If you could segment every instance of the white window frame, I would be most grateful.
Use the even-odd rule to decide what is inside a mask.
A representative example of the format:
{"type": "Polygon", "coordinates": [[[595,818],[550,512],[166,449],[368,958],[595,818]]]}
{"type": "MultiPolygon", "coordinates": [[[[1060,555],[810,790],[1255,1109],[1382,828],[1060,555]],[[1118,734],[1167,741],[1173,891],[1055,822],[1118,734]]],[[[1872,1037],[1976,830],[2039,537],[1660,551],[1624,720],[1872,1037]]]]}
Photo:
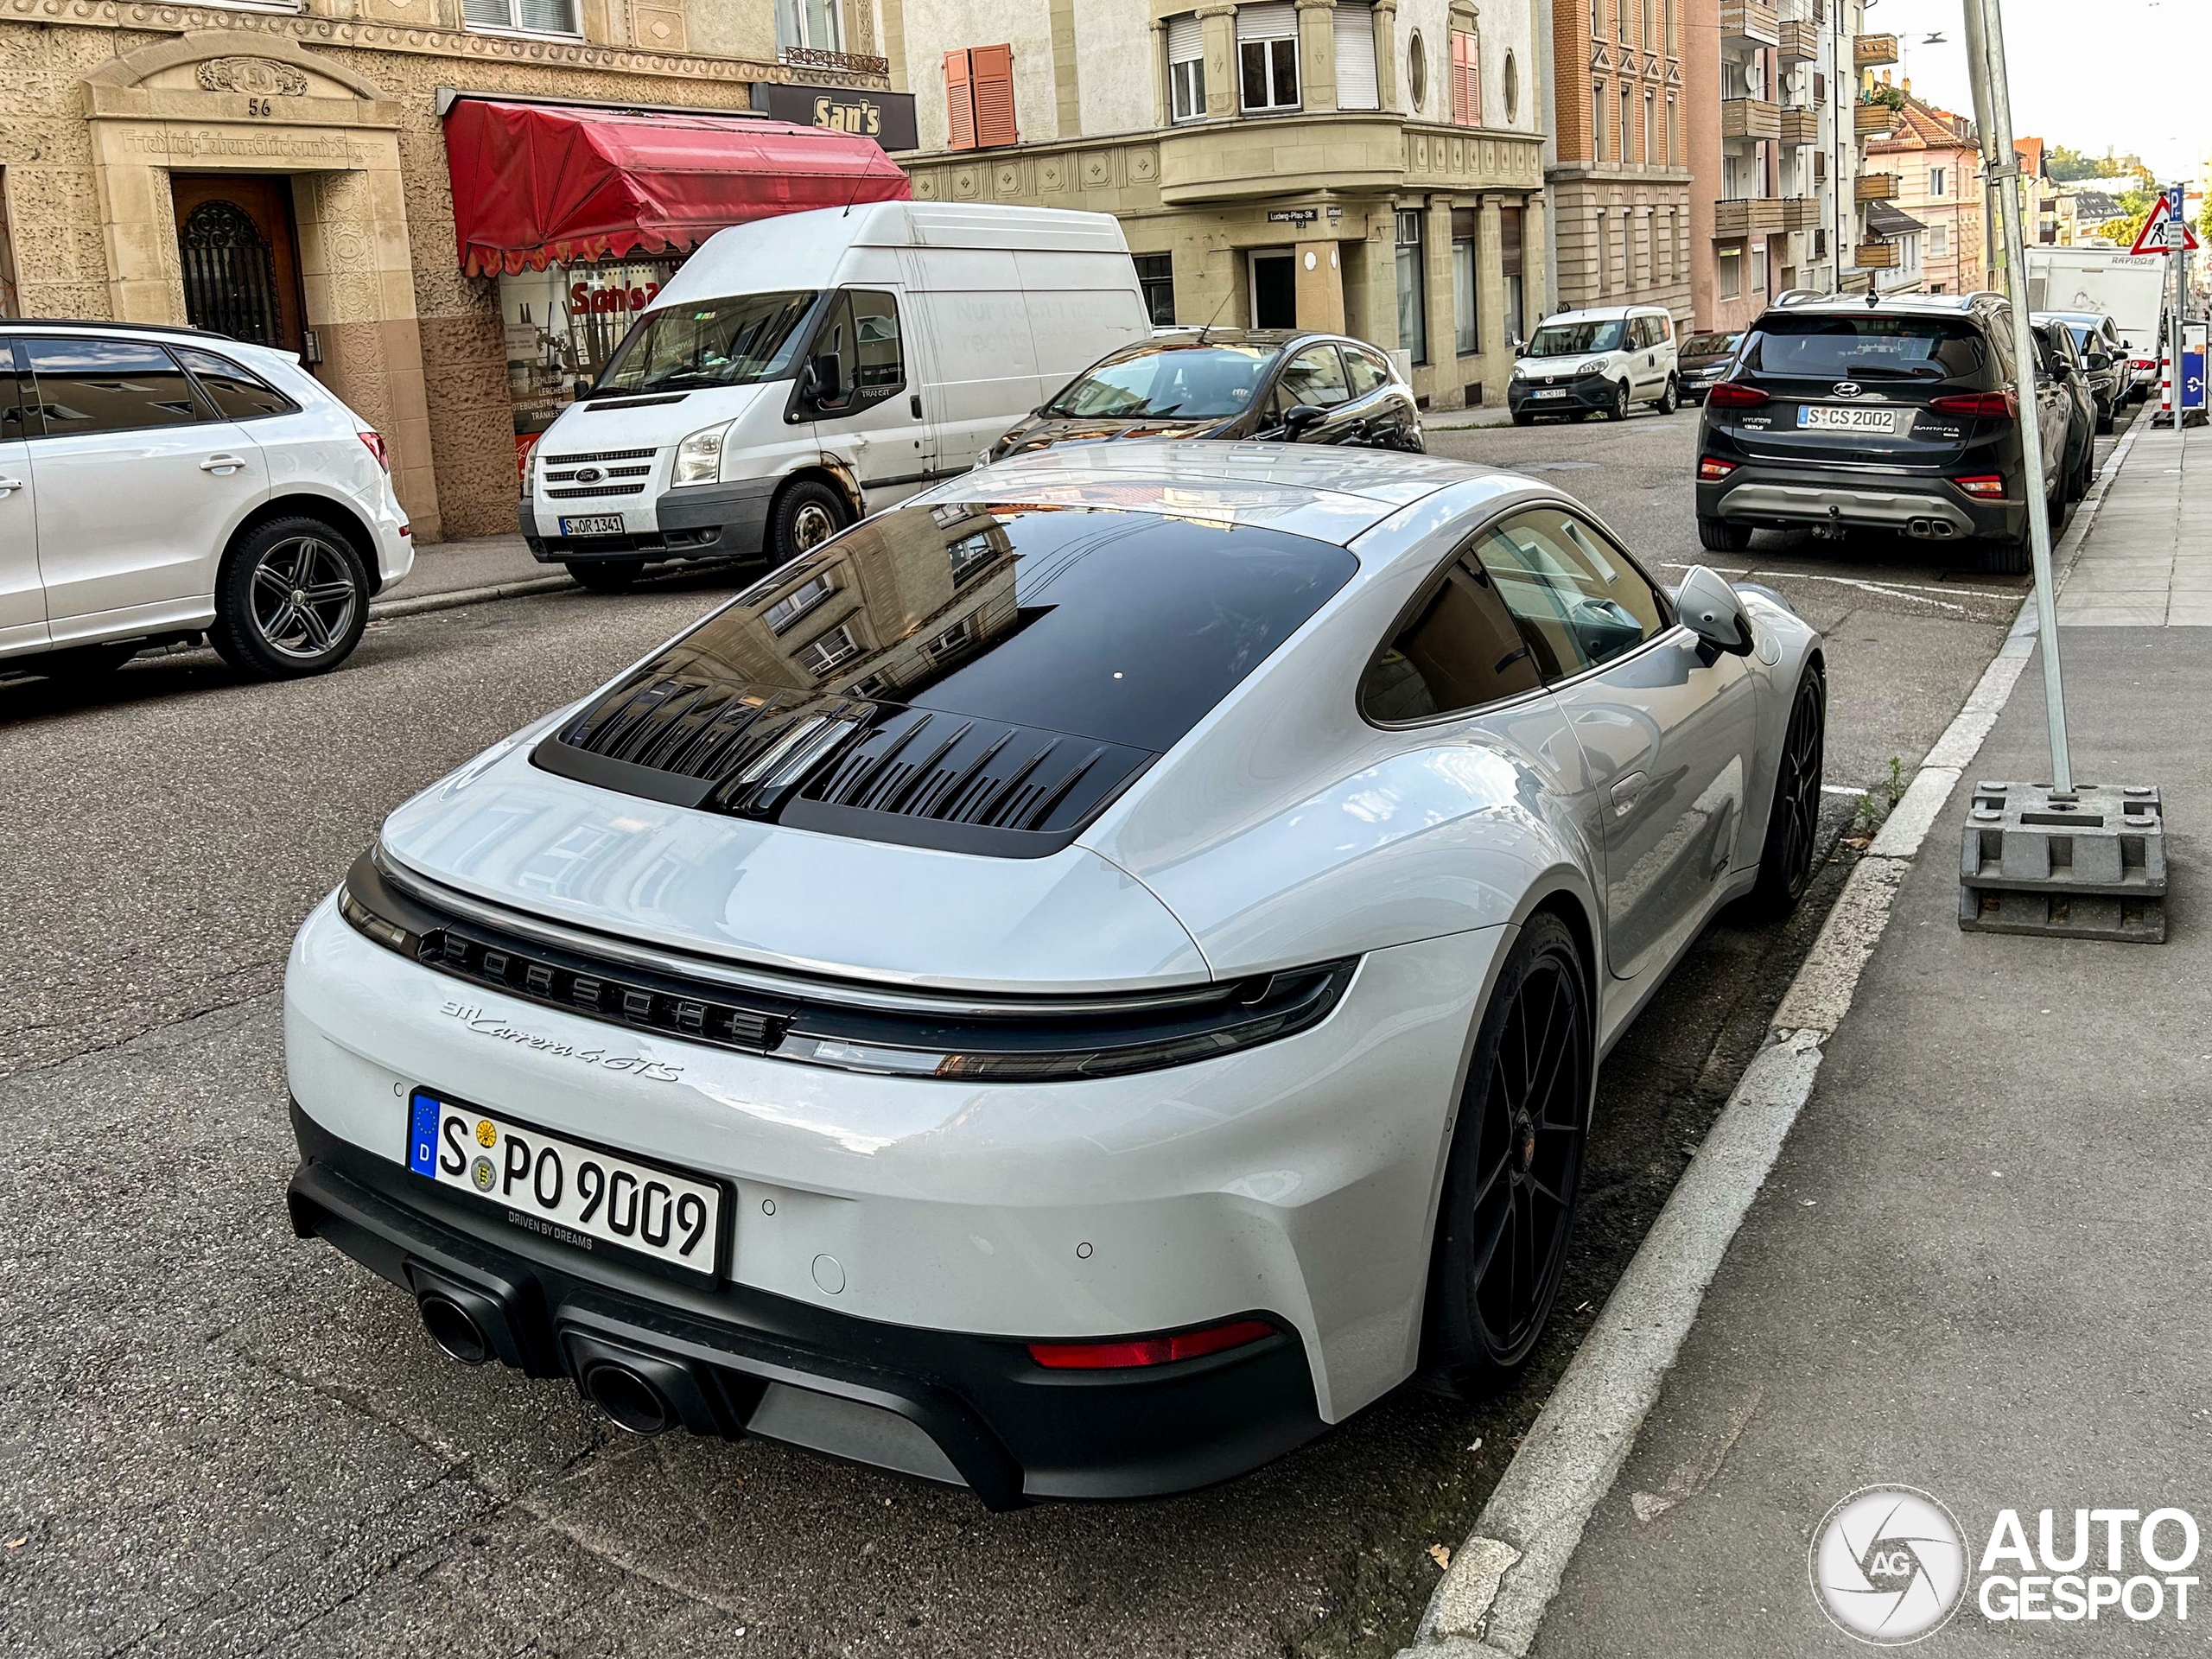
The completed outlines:
{"type": "Polygon", "coordinates": [[[583,39],[582,25],[582,0],[565,0],[575,27],[566,30],[550,30],[528,28],[516,21],[522,0],[504,0],[510,22],[504,25],[476,22],[467,17],[464,3],[463,26],[467,33],[527,39],[574,41],[583,39]]]}
{"type": "Polygon", "coordinates": [[[1202,120],[1207,114],[1203,35],[1196,14],[1187,13],[1166,18],[1170,120],[1178,123],[1202,120]],[[1175,37],[1179,34],[1197,36],[1195,52],[1185,48],[1179,57],[1175,37]]]}
{"type": "Polygon", "coordinates": [[[795,664],[818,681],[830,677],[842,664],[861,654],[860,646],[849,625],[841,623],[791,653],[795,664]]]}
{"type": "Polygon", "coordinates": [[[774,632],[781,634],[830,597],[837,590],[831,573],[819,572],[763,611],[762,620],[774,632]]]}
{"type": "Polygon", "coordinates": [[[1236,20],[1236,87],[1240,111],[1248,114],[1273,114],[1295,111],[1302,108],[1302,85],[1298,58],[1300,44],[1294,5],[1268,3],[1240,5],[1236,20]],[[1246,47],[1262,45],[1265,89],[1270,101],[1257,104],[1249,101],[1243,61],[1246,47]],[[1277,83],[1278,43],[1288,42],[1291,85],[1287,100],[1277,83]],[[1279,15],[1282,12],[1289,15],[1287,33],[1279,15]],[[1270,21],[1261,21],[1263,13],[1270,21]]]}
{"type": "Polygon", "coordinates": [[[830,10],[837,39],[827,42],[807,40],[805,0],[774,0],[773,12],[779,53],[793,49],[842,53],[844,49],[842,7],[833,3],[830,10]],[[785,39],[787,11],[793,39],[785,39]]]}

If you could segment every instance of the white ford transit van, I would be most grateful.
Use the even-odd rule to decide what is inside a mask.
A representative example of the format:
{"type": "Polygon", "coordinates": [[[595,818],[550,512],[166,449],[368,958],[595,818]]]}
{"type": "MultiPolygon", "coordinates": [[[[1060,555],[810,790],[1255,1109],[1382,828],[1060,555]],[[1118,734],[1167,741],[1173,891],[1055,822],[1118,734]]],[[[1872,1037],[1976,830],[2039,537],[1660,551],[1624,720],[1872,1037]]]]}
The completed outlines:
{"type": "Polygon", "coordinates": [[[532,450],[519,520],[536,557],[562,563],[588,588],[619,589],[652,561],[735,556],[785,561],[858,518],[969,467],[1001,432],[1109,351],[1149,334],[1147,314],[1119,222],[1100,213],[903,200],[793,213],[719,231],[658,292],[589,390],[543,433],[532,450]]]}

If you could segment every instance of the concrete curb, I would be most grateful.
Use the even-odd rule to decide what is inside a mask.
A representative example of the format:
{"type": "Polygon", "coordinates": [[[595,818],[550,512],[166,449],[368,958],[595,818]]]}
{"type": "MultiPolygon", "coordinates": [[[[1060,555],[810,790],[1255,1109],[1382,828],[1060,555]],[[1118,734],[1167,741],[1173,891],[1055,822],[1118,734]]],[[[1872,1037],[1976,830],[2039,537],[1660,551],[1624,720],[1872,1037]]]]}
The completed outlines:
{"type": "Polygon", "coordinates": [[[450,609],[541,593],[578,588],[580,585],[566,575],[549,576],[372,602],[368,613],[371,621],[450,609]]]}
{"type": "MultiPolygon", "coordinates": [[[[1707,1289],[1812,1090],[1827,1040],[1849,1010],[1859,977],[1887,926],[1893,899],[1949,797],[2006,702],[2036,645],[2036,603],[2030,593],[1998,654],[1929,754],[1846,885],[1771,1020],[1765,1045],[1753,1058],[1433,1592],[1414,1640],[1398,1659],[1520,1659],[1528,1653],[1595,1507],[1610,1491],[1695,1318],[1707,1289]]],[[[2114,448],[2053,556],[2054,601],[2142,427],[2139,421],[2114,448]]]]}

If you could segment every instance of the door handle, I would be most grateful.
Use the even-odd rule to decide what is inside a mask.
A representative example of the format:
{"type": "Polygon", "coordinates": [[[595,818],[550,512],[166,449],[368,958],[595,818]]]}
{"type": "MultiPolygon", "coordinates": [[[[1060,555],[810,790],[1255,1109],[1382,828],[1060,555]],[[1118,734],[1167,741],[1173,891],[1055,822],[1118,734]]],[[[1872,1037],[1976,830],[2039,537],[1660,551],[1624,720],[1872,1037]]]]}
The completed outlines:
{"type": "Polygon", "coordinates": [[[1625,817],[1632,810],[1635,803],[1649,782],[1647,774],[1641,771],[1637,771],[1616,780],[1608,787],[1607,793],[1615,817],[1625,817]]]}
{"type": "Polygon", "coordinates": [[[227,454],[217,454],[207,458],[199,464],[201,471],[223,475],[242,469],[246,465],[241,458],[227,454]]]}
{"type": "Polygon", "coordinates": [[[912,419],[919,420],[923,418],[922,400],[918,393],[910,395],[910,410],[912,419]]]}
{"type": "Polygon", "coordinates": [[[24,487],[21,480],[11,478],[0,477],[0,498],[24,487]]]}

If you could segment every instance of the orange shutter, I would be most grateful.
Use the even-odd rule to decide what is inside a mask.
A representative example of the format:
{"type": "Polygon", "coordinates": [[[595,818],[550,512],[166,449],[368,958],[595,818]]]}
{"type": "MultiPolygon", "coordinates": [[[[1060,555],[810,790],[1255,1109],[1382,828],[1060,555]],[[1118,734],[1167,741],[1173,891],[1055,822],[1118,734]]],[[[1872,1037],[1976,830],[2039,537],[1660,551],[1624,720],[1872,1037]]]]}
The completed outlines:
{"type": "Polygon", "coordinates": [[[1012,49],[1010,44],[971,48],[976,142],[978,147],[1014,145],[1019,143],[1012,76],[1012,49]]]}
{"type": "Polygon", "coordinates": [[[967,49],[948,51],[944,55],[948,125],[948,149],[964,149],[976,148],[976,124],[970,54],[967,49]]]}
{"type": "Polygon", "coordinates": [[[1470,31],[1451,31],[1452,117],[1454,124],[1472,126],[1481,125],[1481,94],[1478,36],[1470,31]]]}

